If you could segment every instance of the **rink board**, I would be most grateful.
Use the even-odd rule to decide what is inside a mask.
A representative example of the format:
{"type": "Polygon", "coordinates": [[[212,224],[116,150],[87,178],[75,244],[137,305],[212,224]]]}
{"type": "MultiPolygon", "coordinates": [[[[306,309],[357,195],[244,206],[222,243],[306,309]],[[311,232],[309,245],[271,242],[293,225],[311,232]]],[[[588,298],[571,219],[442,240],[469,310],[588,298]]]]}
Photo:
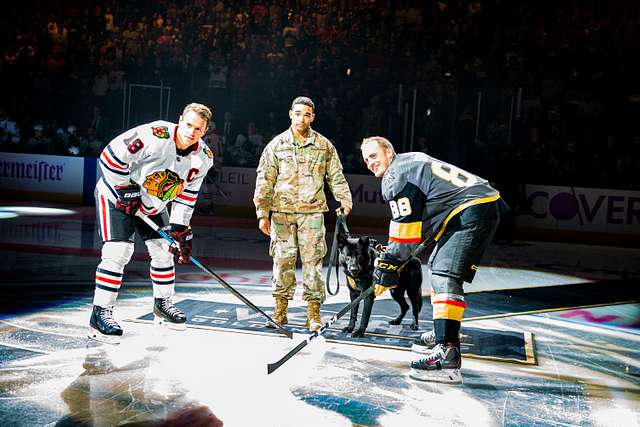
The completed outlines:
{"type": "MultiPolygon", "coordinates": [[[[184,311],[188,317],[188,327],[282,337],[278,330],[266,328],[264,316],[253,311],[245,305],[221,302],[186,299],[176,303],[177,307],[184,311]]],[[[461,331],[461,350],[464,356],[469,357],[524,364],[536,364],[533,337],[530,332],[463,327],[461,331]]],[[[431,322],[422,321],[419,332],[409,329],[410,315],[406,316],[402,325],[394,326],[388,324],[388,320],[394,318],[398,313],[380,313],[379,307],[375,307],[364,338],[354,338],[349,334],[341,331],[348,323],[348,314],[336,322],[323,334],[327,341],[352,345],[386,348],[410,351],[413,341],[425,330],[431,329],[431,322]]],[[[308,334],[305,324],[306,318],[306,307],[289,307],[289,324],[285,326],[294,333],[308,334]]],[[[324,304],[320,314],[326,322],[345,305],[339,304],[324,304]]],[[[153,313],[148,313],[132,321],[153,322],[153,313]]],[[[265,313],[272,315],[273,307],[260,307],[265,313]]]]}

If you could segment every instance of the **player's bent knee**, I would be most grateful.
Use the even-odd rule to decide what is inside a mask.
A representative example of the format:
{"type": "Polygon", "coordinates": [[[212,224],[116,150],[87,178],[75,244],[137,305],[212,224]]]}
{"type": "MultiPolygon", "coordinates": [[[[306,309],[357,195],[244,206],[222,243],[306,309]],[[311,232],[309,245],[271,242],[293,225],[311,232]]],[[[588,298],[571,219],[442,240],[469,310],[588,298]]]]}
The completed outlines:
{"type": "Polygon", "coordinates": [[[463,280],[447,276],[442,276],[434,273],[430,275],[431,283],[432,288],[435,294],[445,294],[464,295],[463,286],[463,280]]]}
{"type": "Polygon", "coordinates": [[[124,267],[129,262],[134,251],[134,245],[132,242],[116,241],[109,241],[104,243],[101,256],[102,258],[102,262],[106,264],[113,264],[112,268],[120,272],[124,267]]]}
{"type": "Polygon", "coordinates": [[[174,265],[173,254],[169,253],[168,246],[163,239],[151,239],[146,241],[145,242],[149,254],[152,260],[152,265],[159,267],[168,267],[174,265]]]}

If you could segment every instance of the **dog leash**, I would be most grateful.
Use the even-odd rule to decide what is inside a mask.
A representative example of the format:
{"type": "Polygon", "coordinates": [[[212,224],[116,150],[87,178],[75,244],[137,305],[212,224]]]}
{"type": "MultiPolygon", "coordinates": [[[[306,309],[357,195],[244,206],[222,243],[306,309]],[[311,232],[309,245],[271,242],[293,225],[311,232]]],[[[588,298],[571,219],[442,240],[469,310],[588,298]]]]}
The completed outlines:
{"type": "Polygon", "coordinates": [[[339,264],[337,255],[338,243],[338,235],[343,228],[347,238],[351,236],[346,222],[346,217],[343,213],[341,208],[341,213],[337,215],[330,255],[326,279],[325,281],[327,293],[332,296],[338,294],[340,286],[339,279],[339,264]],[[331,269],[335,262],[336,276],[336,281],[337,283],[335,292],[331,292],[330,283],[331,269]]]}

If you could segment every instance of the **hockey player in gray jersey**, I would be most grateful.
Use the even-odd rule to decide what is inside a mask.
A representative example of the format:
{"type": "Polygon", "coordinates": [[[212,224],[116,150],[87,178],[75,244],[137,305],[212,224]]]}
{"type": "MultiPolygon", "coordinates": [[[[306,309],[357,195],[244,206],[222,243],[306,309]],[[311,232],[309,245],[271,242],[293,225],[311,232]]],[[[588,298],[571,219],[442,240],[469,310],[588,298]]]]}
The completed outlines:
{"type": "Polygon", "coordinates": [[[200,187],[213,162],[213,154],[201,139],[205,134],[212,117],[211,109],[201,104],[193,103],[186,106],[177,124],[161,121],[140,125],[114,138],[102,151],[99,162],[102,175],[97,184],[95,193],[99,234],[103,242],[101,261],[96,269],[93,308],[90,320],[89,338],[108,343],[118,343],[123,331],[112,315],[125,268],[134,252],[134,237],[136,230],[145,243],[151,259],[150,274],[153,287],[155,322],[174,329],[186,329],[186,315],[173,304],[171,297],[175,294],[174,255],[179,264],[188,264],[190,260],[192,233],[190,223],[200,187]],[[138,210],[166,230],[178,244],[179,248],[174,250],[141,219],[136,216],[138,210]],[[170,216],[167,208],[171,204],[170,216]]]}
{"type": "Polygon", "coordinates": [[[425,239],[434,239],[437,243],[428,262],[434,330],[422,335],[423,344],[435,344],[425,357],[411,363],[411,377],[419,380],[456,383],[462,382],[459,330],[465,307],[463,282],[471,283],[483,254],[490,242],[498,225],[500,214],[508,209],[497,191],[485,180],[459,168],[419,152],[396,154],[392,144],[383,137],[371,137],[363,140],[361,148],[363,158],[369,170],[377,177],[382,177],[382,196],[389,204],[392,216],[389,227],[389,240],[387,248],[376,261],[373,283],[382,289],[396,287],[399,280],[398,270],[416,247],[425,239]]]}

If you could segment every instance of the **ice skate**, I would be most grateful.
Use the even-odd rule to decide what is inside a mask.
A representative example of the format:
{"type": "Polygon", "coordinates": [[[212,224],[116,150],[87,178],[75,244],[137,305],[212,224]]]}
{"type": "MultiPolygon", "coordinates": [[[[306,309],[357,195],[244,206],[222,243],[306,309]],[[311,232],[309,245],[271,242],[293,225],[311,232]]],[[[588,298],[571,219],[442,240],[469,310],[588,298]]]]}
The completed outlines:
{"type": "Polygon", "coordinates": [[[411,362],[411,369],[410,378],[422,381],[458,384],[462,383],[462,377],[460,372],[461,362],[461,356],[459,347],[455,345],[449,345],[437,344],[425,358],[411,362]]]}
{"type": "Polygon", "coordinates": [[[421,354],[429,354],[431,353],[436,342],[436,338],[435,331],[431,330],[423,333],[420,337],[415,340],[411,348],[411,351],[421,354]]]}
{"type": "Polygon", "coordinates": [[[155,298],[153,311],[154,315],[154,324],[167,327],[167,328],[181,331],[186,329],[186,315],[172,303],[171,298],[155,298]]]}
{"type": "Polygon", "coordinates": [[[90,330],[88,336],[88,338],[101,342],[111,344],[119,344],[123,331],[117,322],[113,319],[113,306],[105,307],[94,305],[90,320],[90,330]]]}

